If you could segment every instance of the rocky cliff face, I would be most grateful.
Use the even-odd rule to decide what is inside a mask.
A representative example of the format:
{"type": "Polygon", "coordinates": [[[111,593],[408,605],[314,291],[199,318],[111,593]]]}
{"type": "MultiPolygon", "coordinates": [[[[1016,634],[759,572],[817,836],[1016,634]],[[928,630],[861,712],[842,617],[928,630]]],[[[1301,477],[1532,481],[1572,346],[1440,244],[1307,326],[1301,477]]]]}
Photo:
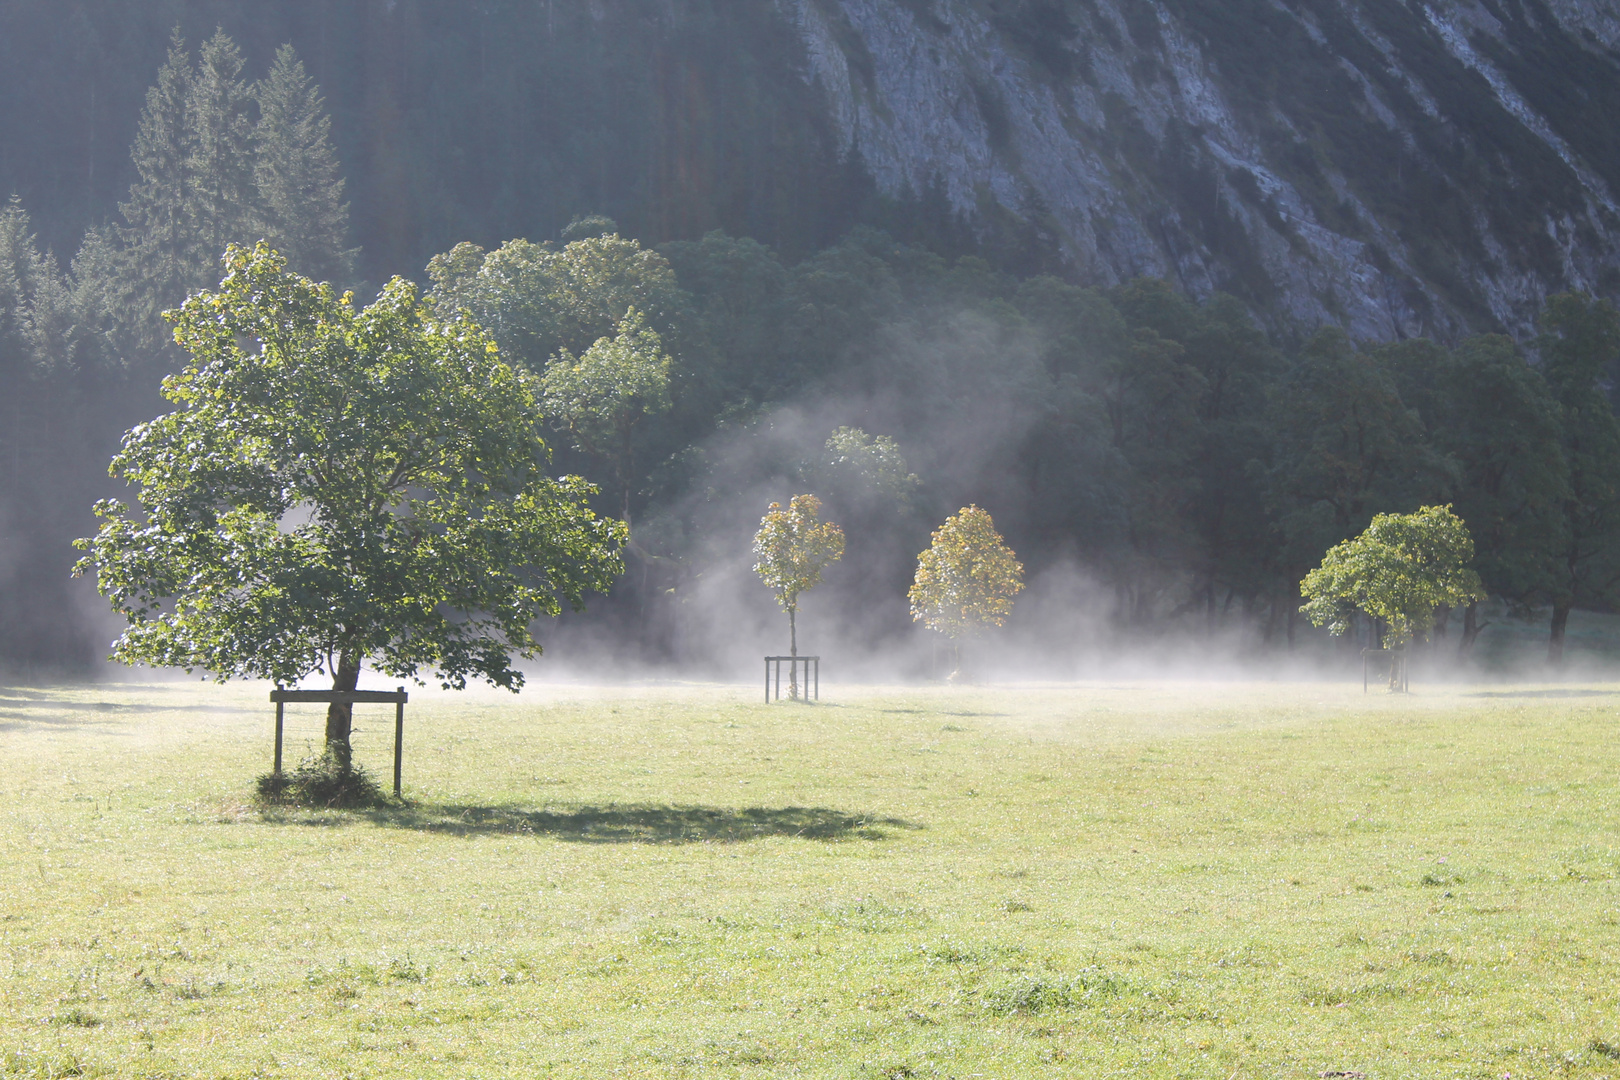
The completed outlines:
{"type": "Polygon", "coordinates": [[[1339,321],[1364,340],[1500,329],[1523,333],[1546,294],[1574,287],[1613,295],[1620,284],[1620,137],[1620,10],[1605,0],[876,0],[778,0],[806,42],[811,68],[848,150],[856,150],[889,194],[940,187],[958,210],[982,210],[990,203],[1043,220],[1084,277],[1103,284],[1145,274],[1166,277],[1199,297],[1220,289],[1240,294],[1277,329],[1339,321]]]}

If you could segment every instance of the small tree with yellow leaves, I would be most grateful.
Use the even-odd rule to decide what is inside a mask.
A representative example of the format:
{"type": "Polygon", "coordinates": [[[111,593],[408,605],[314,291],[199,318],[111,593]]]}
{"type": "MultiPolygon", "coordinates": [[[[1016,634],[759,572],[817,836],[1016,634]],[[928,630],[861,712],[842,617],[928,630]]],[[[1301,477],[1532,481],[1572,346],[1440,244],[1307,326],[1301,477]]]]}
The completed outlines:
{"type": "MultiPolygon", "coordinates": [[[[823,570],[843,556],[844,535],[838,524],[820,521],[821,502],[815,495],[793,495],[786,510],[778,503],[771,503],[753,542],[757,560],[754,570],[775,593],[779,604],[788,613],[790,626],[790,656],[796,657],[796,613],[799,594],[821,583],[823,570]]],[[[790,664],[790,699],[798,698],[797,664],[790,664]]]]}
{"type": "Polygon", "coordinates": [[[954,667],[951,679],[960,678],[960,638],[1003,625],[1017,593],[1023,589],[1023,568],[996,529],[989,512],[972,504],[950,518],[932,534],[932,546],[920,554],[914,583],[908,593],[913,619],[951,639],[954,667]]]}

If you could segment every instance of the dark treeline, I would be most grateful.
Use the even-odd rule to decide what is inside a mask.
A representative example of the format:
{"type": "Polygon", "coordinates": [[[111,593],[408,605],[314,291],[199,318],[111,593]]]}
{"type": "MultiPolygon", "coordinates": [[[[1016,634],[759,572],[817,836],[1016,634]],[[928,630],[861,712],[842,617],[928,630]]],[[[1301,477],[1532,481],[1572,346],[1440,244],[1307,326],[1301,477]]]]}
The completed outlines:
{"type": "MultiPolygon", "coordinates": [[[[152,74],[163,62],[171,28],[197,43],[225,26],[255,72],[267,70],[280,46],[291,41],[330,102],[333,144],[351,179],[352,244],[360,249],[359,274],[371,283],[418,270],[430,256],[464,240],[494,245],[516,235],[548,237],[583,213],[604,212],[647,242],[697,238],[713,228],[755,237],[796,259],[825,246],[858,222],[943,244],[976,246],[935,192],[882,200],[857,158],[842,157],[823,105],[806,83],[807,59],[795,29],[777,3],[722,0],[604,0],[588,3],[559,0],[362,0],[337,5],[324,0],[0,0],[0,99],[29,105],[0,111],[0,190],[22,196],[46,247],[71,252],[87,224],[113,222],[135,178],[127,152],[152,74]]],[[[1021,259],[1051,248],[1022,224],[1000,215],[991,253],[1021,259]]]]}
{"type": "MultiPolygon", "coordinates": [[[[681,607],[712,564],[745,547],[766,499],[814,489],[850,534],[850,554],[832,587],[871,615],[862,632],[879,637],[905,629],[903,591],[932,524],[969,501],[987,507],[1034,577],[1053,566],[1079,566],[1106,590],[1106,617],[1124,632],[1154,632],[1168,625],[1241,626],[1281,648],[1296,638],[1299,580],[1330,545],[1360,531],[1375,513],[1449,501],[1471,527],[1486,588],[1516,614],[1548,613],[1555,659],[1571,607],[1610,607],[1620,586],[1620,435],[1607,393],[1620,355],[1620,321],[1609,304],[1574,295],[1552,300],[1531,343],[1486,334],[1447,346],[1424,340],[1362,348],[1332,327],[1279,347],[1231,296],[1194,304],[1160,281],[1142,280],[1101,292],[1041,272],[1042,262],[964,254],[963,223],[940,215],[933,244],[862,226],[829,243],[771,245],[726,231],[645,246],[607,218],[577,218],[551,240],[445,244],[422,271],[427,303],[443,311],[470,310],[495,333],[508,360],[539,375],[558,354],[581,355],[636,308],[672,360],[671,406],[636,427],[631,456],[611,461],[577,451],[559,431],[556,464],[601,483],[603,510],[628,508],[635,524],[630,573],[596,619],[649,655],[682,655],[681,607]]],[[[11,662],[86,663],[101,651],[94,604],[68,577],[71,538],[91,532],[90,502],[108,491],[104,465],[123,429],[159,411],[158,381],[179,362],[158,313],[210,281],[225,243],[269,239],[299,272],[342,282],[363,277],[339,151],[321,91],[290,46],[252,64],[223,32],[189,48],[176,38],[145,101],[116,218],[87,232],[71,261],[50,254],[20,200],[0,214],[0,386],[7,415],[0,450],[0,649],[11,662]]],[[[1482,626],[1474,609],[1450,614],[1465,650],[1482,626]]]]}

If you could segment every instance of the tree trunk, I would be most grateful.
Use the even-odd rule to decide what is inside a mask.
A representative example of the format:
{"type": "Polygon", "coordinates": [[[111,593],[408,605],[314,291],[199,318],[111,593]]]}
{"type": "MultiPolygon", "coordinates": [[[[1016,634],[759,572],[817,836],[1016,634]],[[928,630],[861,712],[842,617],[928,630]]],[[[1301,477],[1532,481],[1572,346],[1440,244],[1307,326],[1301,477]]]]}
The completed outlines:
{"type": "Polygon", "coordinates": [[[1477,603],[1470,603],[1464,610],[1464,617],[1462,633],[1459,648],[1459,655],[1465,656],[1470,654],[1479,635],[1488,623],[1479,622],[1477,610],[1477,603]]]}
{"type": "Polygon", "coordinates": [[[788,612],[790,620],[790,658],[790,691],[790,700],[797,700],[798,698],[796,632],[796,605],[789,607],[788,612]]]}
{"type": "Polygon", "coordinates": [[[1564,659],[1564,649],[1567,623],[1572,604],[1564,598],[1554,601],[1550,630],[1548,653],[1548,662],[1555,666],[1562,666],[1564,659]]]}
{"type": "MultiPolygon", "coordinates": [[[[329,704],[325,735],[327,752],[333,756],[343,774],[350,772],[352,759],[350,742],[352,726],[352,702],[334,702],[329,704]]],[[[352,691],[356,688],[361,664],[358,655],[345,651],[340,654],[333,680],[333,691],[352,691]]]]}

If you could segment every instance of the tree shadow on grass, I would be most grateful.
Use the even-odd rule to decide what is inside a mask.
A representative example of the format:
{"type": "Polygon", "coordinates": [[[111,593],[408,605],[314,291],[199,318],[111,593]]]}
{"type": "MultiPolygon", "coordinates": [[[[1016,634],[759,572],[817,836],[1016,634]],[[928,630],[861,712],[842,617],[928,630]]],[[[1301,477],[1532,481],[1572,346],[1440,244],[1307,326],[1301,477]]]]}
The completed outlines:
{"type": "Polygon", "coordinates": [[[924,826],[897,818],[852,814],[821,807],[735,808],[633,804],[536,809],[507,806],[408,804],[304,817],[295,813],[267,815],[266,820],[292,824],[335,825],[363,821],[382,827],[461,836],[492,835],[544,835],[571,842],[673,844],[708,842],[732,843],[780,835],[830,841],[843,839],[884,840],[892,830],[918,830],[924,826]]]}

